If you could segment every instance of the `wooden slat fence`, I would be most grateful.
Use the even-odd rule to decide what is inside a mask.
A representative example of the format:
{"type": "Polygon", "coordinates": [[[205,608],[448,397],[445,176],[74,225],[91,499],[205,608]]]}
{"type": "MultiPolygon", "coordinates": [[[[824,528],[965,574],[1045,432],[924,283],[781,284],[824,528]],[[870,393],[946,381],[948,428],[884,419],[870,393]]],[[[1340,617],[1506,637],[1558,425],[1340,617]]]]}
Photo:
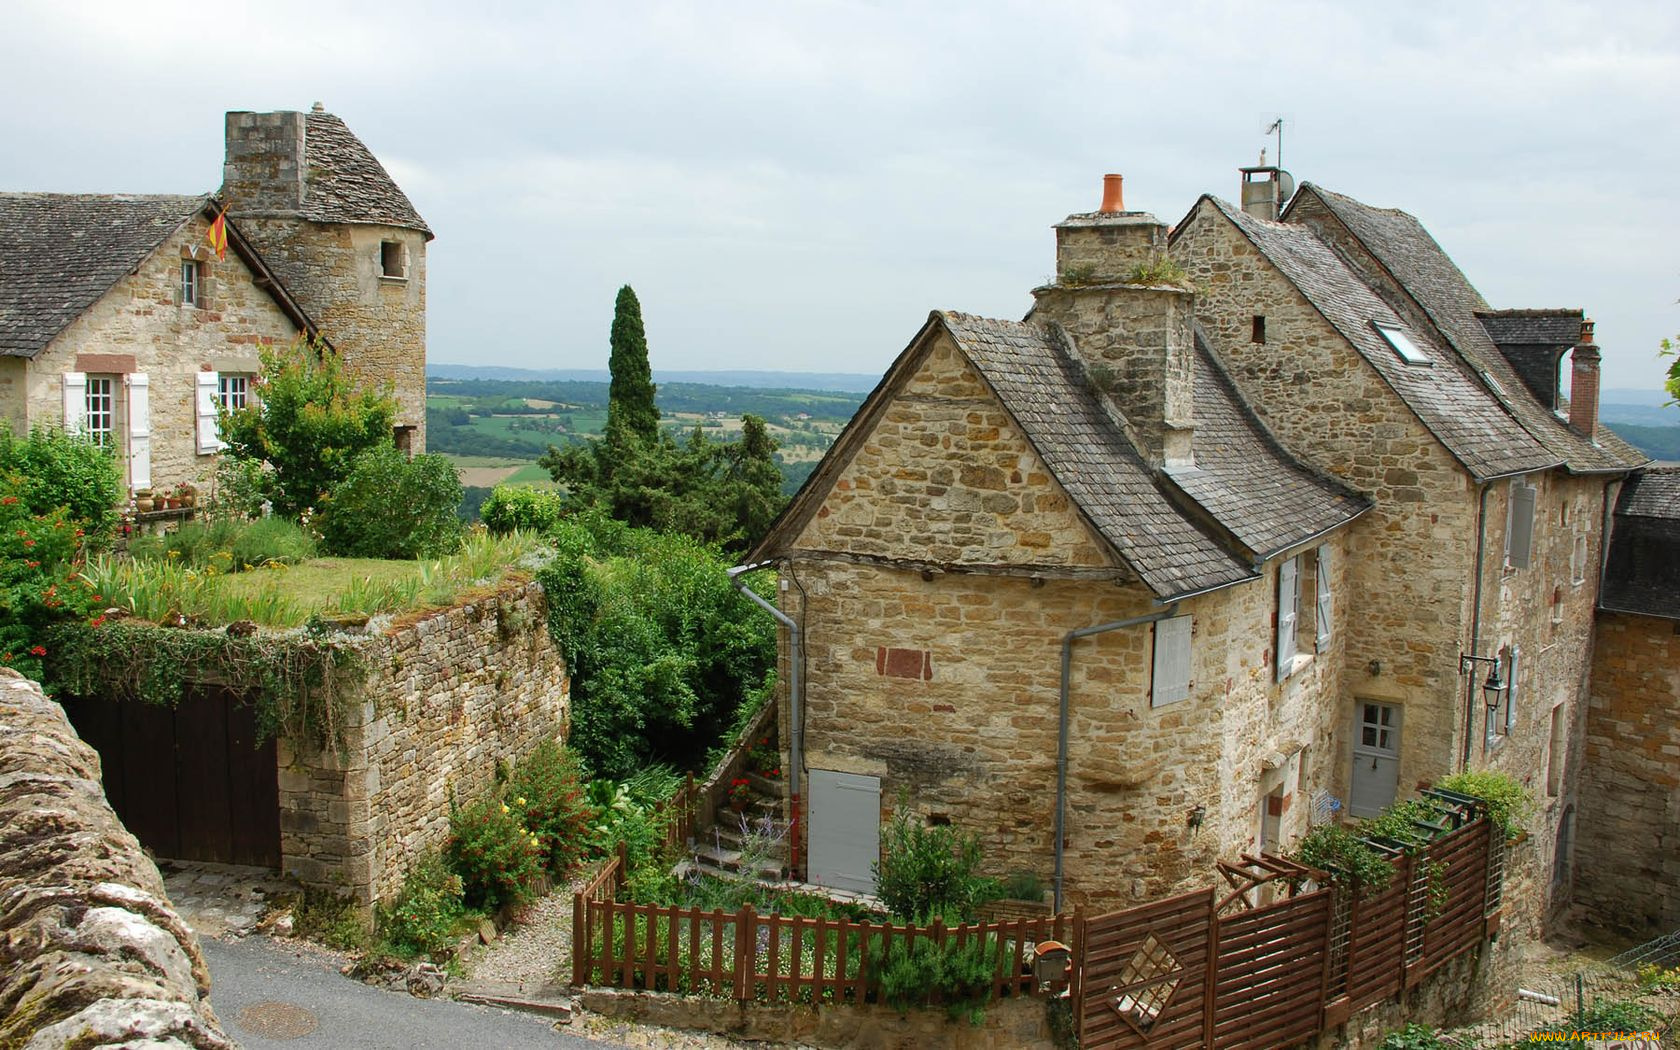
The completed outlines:
{"type": "MultiPolygon", "coordinates": [[[[587,899],[580,893],[574,903],[574,984],[710,994],[744,1001],[833,1002],[872,1002],[881,1000],[877,961],[899,943],[908,948],[918,940],[961,946],[980,939],[993,960],[991,994],[999,998],[1040,993],[1030,965],[1032,947],[1044,941],[1065,939],[1070,925],[1065,917],[1022,919],[945,928],[941,924],[925,927],[759,914],[750,905],[734,913],[618,902],[599,893],[587,899]]],[[[1046,994],[1061,994],[1066,980],[1047,985],[1046,994]]]]}

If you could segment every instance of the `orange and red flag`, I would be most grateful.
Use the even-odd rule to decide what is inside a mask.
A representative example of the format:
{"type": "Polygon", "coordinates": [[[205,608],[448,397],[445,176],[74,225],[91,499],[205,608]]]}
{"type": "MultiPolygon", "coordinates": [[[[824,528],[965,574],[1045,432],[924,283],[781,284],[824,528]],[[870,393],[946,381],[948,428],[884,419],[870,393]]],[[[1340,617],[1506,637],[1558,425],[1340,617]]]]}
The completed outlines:
{"type": "Polygon", "coordinates": [[[207,240],[216,252],[218,260],[225,260],[225,254],[227,246],[226,210],[225,206],[210,225],[207,234],[207,240]]]}

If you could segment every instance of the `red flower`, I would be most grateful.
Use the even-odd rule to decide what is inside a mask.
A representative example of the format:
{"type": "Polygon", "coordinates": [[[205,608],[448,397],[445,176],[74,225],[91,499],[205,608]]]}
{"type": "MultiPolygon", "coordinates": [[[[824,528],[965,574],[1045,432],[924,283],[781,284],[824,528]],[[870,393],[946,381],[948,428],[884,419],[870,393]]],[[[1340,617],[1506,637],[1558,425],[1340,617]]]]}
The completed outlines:
{"type": "Polygon", "coordinates": [[[101,615],[90,621],[90,627],[98,627],[107,621],[105,615],[101,615]]]}
{"type": "Polygon", "coordinates": [[[31,654],[38,657],[45,656],[47,652],[44,646],[36,645],[29,650],[31,654]]]}
{"type": "Polygon", "coordinates": [[[32,539],[25,539],[24,546],[27,548],[35,546],[36,541],[32,539]]]}
{"type": "Polygon", "coordinates": [[[15,505],[18,501],[18,497],[14,496],[7,496],[0,500],[0,505],[15,505]]]}

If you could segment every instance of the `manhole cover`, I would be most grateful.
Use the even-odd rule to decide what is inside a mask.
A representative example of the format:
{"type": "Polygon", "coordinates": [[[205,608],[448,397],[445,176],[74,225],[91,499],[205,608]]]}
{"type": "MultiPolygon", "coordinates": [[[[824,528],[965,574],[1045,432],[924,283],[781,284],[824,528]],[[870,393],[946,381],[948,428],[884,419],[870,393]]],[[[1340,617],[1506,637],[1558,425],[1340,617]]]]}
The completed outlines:
{"type": "Polygon", "coordinates": [[[297,1039],[310,1034],[317,1028],[318,1020],[311,1011],[295,1004],[273,1001],[265,1001],[248,1006],[239,1012],[236,1022],[240,1027],[254,1034],[277,1040],[297,1039]]]}

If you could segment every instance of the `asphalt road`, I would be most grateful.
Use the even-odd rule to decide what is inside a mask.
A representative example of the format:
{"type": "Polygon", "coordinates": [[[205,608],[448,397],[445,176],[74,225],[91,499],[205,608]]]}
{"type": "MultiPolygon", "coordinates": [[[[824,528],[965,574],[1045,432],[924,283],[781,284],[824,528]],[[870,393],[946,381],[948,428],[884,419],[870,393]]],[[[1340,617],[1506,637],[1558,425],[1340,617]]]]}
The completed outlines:
{"type": "Polygon", "coordinates": [[[463,1046],[491,1050],[532,1048],[582,1050],[612,1045],[558,1033],[547,1021],[533,1016],[445,1000],[421,1000],[405,994],[373,987],[339,974],[329,963],[312,956],[300,956],[266,937],[252,936],[230,943],[206,937],[200,942],[212,976],[211,1002],[226,1031],[248,1050],[311,1050],[325,1048],[352,1050],[460,1050],[463,1046]]]}

